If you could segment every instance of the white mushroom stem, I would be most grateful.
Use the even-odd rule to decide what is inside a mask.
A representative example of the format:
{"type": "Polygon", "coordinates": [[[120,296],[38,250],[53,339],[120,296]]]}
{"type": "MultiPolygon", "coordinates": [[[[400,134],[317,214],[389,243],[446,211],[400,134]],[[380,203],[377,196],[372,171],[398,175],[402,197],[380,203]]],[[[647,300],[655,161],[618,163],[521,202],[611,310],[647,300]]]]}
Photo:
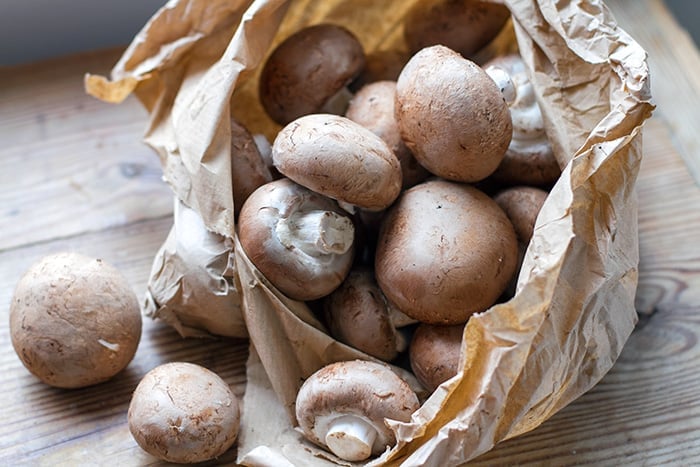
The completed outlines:
{"type": "Polygon", "coordinates": [[[400,353],[404,351],[408,348],[409,343],[409,339],[407,337],[407,330],[403,329],[395,329],[395,341],[396,345],[395,346],[396,350],[400,353]]]}
{"type": "Polygon", "coordinates": [[[341,200],[336,200],[338,204],[341,208],[347,212],[352,215],[353,213],[354,215],[358,208],[354,205],[341,200]]]}
{"type": "Polygon", "coordinates": [[[328,113],[336,115],[344,115],[354,95],[347,87],[343,87],[329,98],[325,102],[319,113],[328,113]]]}
{"type": "Polygon", "coordinates": [[[280,219],[276,226],[276,234],[281,244],[288,248],[297,248],[310,256],[317,257],[323,255],[336,254],[340,255],[345,253],[351,248],[354,237],[354,226],[349,218],[331,211],[313,210],[309,211],[298,211],[286,218],[280,219]]]}
{"type": "Polygon", "coordinates": [[[489,66],[484,70],[499,88],[506,102],[509,106],[516,100],[517,94],[517,89],[510,76],[506,71],[501,68],[494,66],[489,66]]]}
{"type": "Polygon", "coordinates": [[[325,438],[325,442],[329,449],[337,456],[342,459],[350,461],[361,461],[370,457],[372,453],[372,449],[377,433],[376,429],[369,423],[361,418],[351,415],[343,415],[333,420],[330,424],[325,438]]]}

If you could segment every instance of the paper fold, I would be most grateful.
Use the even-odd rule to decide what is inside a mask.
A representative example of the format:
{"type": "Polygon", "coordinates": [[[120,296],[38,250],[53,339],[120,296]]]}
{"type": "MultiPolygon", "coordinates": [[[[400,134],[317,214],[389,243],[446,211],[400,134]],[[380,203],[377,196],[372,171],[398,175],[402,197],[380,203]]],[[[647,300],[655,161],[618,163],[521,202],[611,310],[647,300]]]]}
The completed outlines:
{"type": "MultiPolygon", "coordinates": [[[[519,278],[516,297],[472,318],[465,329],[461,373],[440,387],[406,423],[392,423],[399,443],[373,463],[377,465],[456,465],[489,450],[494,444],[533,429],[596,384],[613,365],[636,322],[634,299],[638,272],[637,207],[634,187],[641,158],[641,127],[652,111],[646,54],[615,22],[602,1],[506,0],[514,18],[510,24],[531,79],[562,174],[542,208],[519,278]]],[[[256,448],[271,450],[298,465],[332,465],[306,442],[274,434],[291,433],[294,394],[309,373],[331,361],[365,356],[329,337],[308,307],[279,295],[254,269],[236,243],[231,180],[229,120],[232,114],[253,132],[273,137],[278,127],[267,118],[257,101],[257,72],[273,45],[303,26],[323,22],[341,24],[359,36],[367,52],[403,47],[401,19],[413,1],[358,2],[331,0],[325,2],[268,0],[245,2],[182,0],[169,2],[139,34],[115,68],[110,81],[89,77],[87,90],[110,101],[132,90],[152,115],[145,139],[160,155],[165,177],[180,200],[200,215],[209,230],[233,240],[242,303],[241,314],[269,381],[250,379],[246,397],[274,393],[280,415],[272,420],[248,414],[239,447],[243,461],[256,448]]]]}

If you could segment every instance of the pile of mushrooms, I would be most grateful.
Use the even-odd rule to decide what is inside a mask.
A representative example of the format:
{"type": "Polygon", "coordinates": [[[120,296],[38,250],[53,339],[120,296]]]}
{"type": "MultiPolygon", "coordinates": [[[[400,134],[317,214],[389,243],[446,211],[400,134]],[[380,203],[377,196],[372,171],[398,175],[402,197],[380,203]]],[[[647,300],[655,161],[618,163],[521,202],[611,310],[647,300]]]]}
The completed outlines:
{"type": "MultiPolygon", "coordinates": [[[[404,26],[406,50],[385,50],[366,57],[360,42],[349,29],[321,23],[298,31],[279,44],[260,71],[259,100],[271,119],[282,126],[272,144],[233,119],[231,125],[232,180],[238,240],[247,256],[272,287],[293,300],[315,302],[331,336],[365,353],[367,359],[332,363],[306,378],[298,393],[295,412],[299,427],[309,441],[348,461],[362,461],[383,452],[397,441],[387,420],[408,422],[421,401],[390,364],[410,370],[429,393],[458,374],[465,326],[470,317],[515,294],[518,271],[548,189],[561,174],[545,133],[543,119],[521,58],[515,54],[481,63],[476,60],[507,22],[510,14],[504,6],[476,0],[427,0],[407,14],[404,26]]],[[[13,345],[28,369],[46,383],[60,387],[80,387],[105,381],[125,367],[133,356],[141,333],[138,305],[123,277],[99,260],[70,255],[49,258],[32,268],[18,286],[10,312],[13,345]],[[72,321],[87,344],[64,335],[55,321],[72,321]],[[116,334],[83,319],[86,310],[109,319],[116,334]],[[64,288],[85,282],[92,286],[67,294],[64,288]],[[69,313],[54,316],[57,303],[69,313]]],[[[151,370],[136,388],[129,410],[129,427],[138,445],[158,458],[173,462],[199,462],[217,457],[232,446],[238,434],[239,404],[224,380],[200,366],[174,362],[151,370]]]]}
{"type": "Polygon", "coordinates": [[[318,370],[304,382],[296,402],[298,428],[313,443],[348,461],[360,461],[382,452],[395,441],[384,419],[407,421],[419,405],[416,395],[387,363],[410,369],[429,393],[458,373],[465,323],[473,316],[514,295],[518,272],[540,208],[560,172],[548,142],[540,112],[522,62],[517,54],[478,63],[474,61],[503,27],[510,15],[505,7],[488,2],[433,0],[421,3],[405,18],[407,52],[387,50],[367,57],[353,33],[335,24],[315,25],[292,34],[273,51],[263,69],[259,85],[260,100],[271,118],[282,126],[271,147],[272,171],[281,179],[262,185],[245,201],[238,219],[238,237],[245,253],[273,287],[290,298],[312,302],[332,337],[367,354],[366,361],[337,362],[318,370]]]}

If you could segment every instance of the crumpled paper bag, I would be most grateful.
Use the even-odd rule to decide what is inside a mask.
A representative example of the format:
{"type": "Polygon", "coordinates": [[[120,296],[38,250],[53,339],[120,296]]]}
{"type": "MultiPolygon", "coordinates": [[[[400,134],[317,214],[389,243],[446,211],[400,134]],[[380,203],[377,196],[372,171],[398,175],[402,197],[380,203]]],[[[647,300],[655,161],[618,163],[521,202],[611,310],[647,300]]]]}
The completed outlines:
{"type": "Polygon", "coordinates": [[[165,242],[158,251],[153,262],[142,309],[145,315],[155,319],[161,319],[173,327],[184,337],[207,337],[211,335],[233,337],[247,337],[247,332],[241,308],[242,304],[232,239],[209,231],[198,213],[175,198],[173,215],[174,223],[165,242]]]}
{"type": "MultiPolygon", "coordinates": [[[[641,126],[652,112],[645,52],[622,30],[601,1],[504,0],[513,15],[512,28],[544,114],[547,133],[563,171],[541,211],[521,269],[515,297],[471,318],[465,329],[459,373],[435,391],[407,423],[390,422],[399,442],[372,463],[386,465],[456,465],[489,450],[494,444],[533,429],[596,384],[613,365],[636,322],[634,299],[638,273],[637,210],[634,186],[641,158],[641,126]]],[[[205,0],[172,0],[141,30],[108,79],[95,76],[85,77],[89,93],[115,103],[134,92],[152,115],[145,139],[161,157],[165,177],[181,201],[199,213],[211,231],[236,240],[230,182],[229,123],[231,113],[253,132],[273,137],[278,127],[267,118],[256,99],[256,75],[267,54],[277,42],[303,26],[324,21],[343,25],[358,35],[367,52],[402,46],[401,19],[413,1],[205,0]]],[[[279,405],[279,417],[262,419],[248,402],[239,449],[241,461],[265,466],[264,456],[251,457],[248,453],[274,453],[267,464],[286,458],[305,465],[330,465],[333,458],[307,443],[275,434],[292,432],[294,396],[304,378],[321,365],[357,353],[330,338],[305,305],[282,297],[247,261],[240,248],[235,248],[246,326],[265,372],[251,372],[245,398],[274,393],[279,405]]]]}

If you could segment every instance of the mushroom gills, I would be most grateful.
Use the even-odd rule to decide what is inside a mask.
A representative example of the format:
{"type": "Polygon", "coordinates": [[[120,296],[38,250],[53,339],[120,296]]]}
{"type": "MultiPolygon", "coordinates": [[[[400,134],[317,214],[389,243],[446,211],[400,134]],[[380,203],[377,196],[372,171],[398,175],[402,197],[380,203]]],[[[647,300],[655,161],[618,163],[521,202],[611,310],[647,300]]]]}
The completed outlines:
{"type": "Polygon", "coordinates": [[[288,217],[280,219],[275,228],[276,233],[281,244],[288,248],[298,248],[309,256],[316,257],[331,254],[345,254],[352,246],[354,235],[354,227],[350,219],[332,211],[312,210],[310,211],[298,211],[288,217]]]}

